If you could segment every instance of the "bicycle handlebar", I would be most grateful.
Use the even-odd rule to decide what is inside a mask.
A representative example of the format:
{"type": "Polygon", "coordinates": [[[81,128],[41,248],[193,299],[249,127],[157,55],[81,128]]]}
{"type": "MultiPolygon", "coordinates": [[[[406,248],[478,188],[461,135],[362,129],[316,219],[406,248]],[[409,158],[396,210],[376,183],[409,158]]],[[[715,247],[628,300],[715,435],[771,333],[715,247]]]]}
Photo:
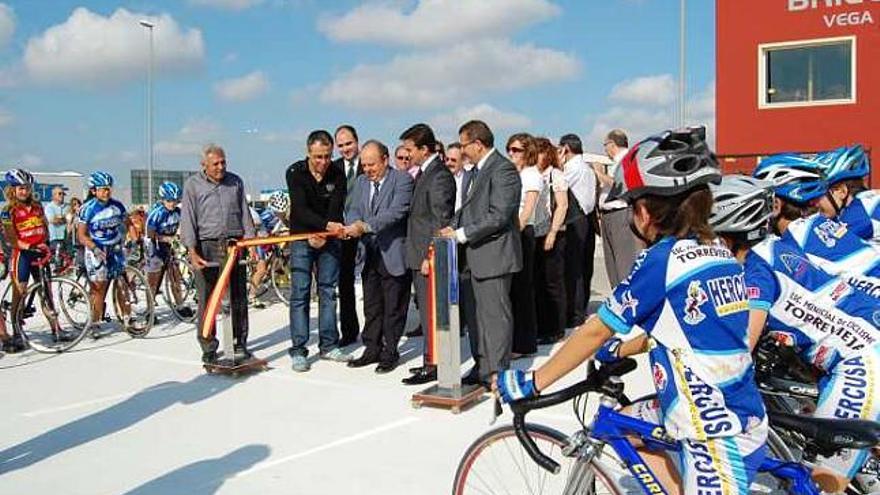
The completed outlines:
{"type": "Polygon", "coordinates": [[[560,467],[556,461],[542,453],[528,433],[525,422],[525,415],[535,409],[541,409],[564,403],[576,397],[592,391],[601,391],[610,378],[622,376],[636,369],[637,365],[636,361],[630,358],[625,358],[617,362],[605,365],[597,369],[592,362],[587,379],[552,394],[516,401],[509,404],[514,415],[513,424],[516,436],[534,462],[546,470],[554,474],[558,474],[560,467]]]}
{"type": "Polygon", "coordinates": [[[49,263],[53,255],[52,251],[46,246],[37,246],[29,249],[28,251],[39,254],[41,257],[31,262],[31,265],[37,267],[42,267],[49,263]]]}

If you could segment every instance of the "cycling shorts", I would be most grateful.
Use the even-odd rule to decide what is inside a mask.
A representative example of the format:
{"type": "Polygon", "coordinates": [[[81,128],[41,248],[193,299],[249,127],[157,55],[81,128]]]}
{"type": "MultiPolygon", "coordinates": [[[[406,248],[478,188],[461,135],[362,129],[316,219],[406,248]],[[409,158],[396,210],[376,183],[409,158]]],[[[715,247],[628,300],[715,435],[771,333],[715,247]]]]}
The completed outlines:
{"type": "Polygon", "coordinates": [[[12,255],[11,266],[13,271],[12,280],[19,282],[21,284],[27,284],[32,274],[34,275],[35,281],[40,271],[35,267],[32,264],[44,255],[38,251],[14,249],[12,255]]]}
{"type": "MultiPolygon", "coordinates": [[[[843,419],[860,419],[880,421],[880,345],[865,349],[859,356],[850,357],[837,363],[828,375],[824,377],[820,383],[820,395],[814,416],[820,418],[843,419]]],[[[819,457],[818,464],[833,470],[850,479],[854,477],[864,464],[869,454],[868,450],[845,449],[830,458],[819,457]]]]}
{"type": "Polygon", "coordinates": [[[151,240],[145,240],[144,244],[146,257],[145,266],[145,271],[148,273],[159,273],[163,270],[172,253],[172,251],[170,243],[164,242],[155,242],[151,240]]]}
{"type": "Polygon", "coordinates": [[[104,258],[99,256],[89,249],[84,250],[84,259],[87,276],[89,281],[95,283],[113,280],[119,276],[124,272],[126,260],[121,246],[117,245],[111,246],[99,246],[98,250],[104,254],[104,258]]]}
{"type": "MultiPolygon", "coordinates": [[[[690,494],[748,495],[750,485],[767,454],[766,439],[769,428],[766,417],[759,423],[751,426],[745,431],[734,436],[710,438],[705,441],[686,439],[681,441],[682,448],[675,459],[682,483],[683,493],[690,494]]],[[[659,401],[652,399],[635,403],[627,414],[655,424],[662,424],[659,401]]]]}

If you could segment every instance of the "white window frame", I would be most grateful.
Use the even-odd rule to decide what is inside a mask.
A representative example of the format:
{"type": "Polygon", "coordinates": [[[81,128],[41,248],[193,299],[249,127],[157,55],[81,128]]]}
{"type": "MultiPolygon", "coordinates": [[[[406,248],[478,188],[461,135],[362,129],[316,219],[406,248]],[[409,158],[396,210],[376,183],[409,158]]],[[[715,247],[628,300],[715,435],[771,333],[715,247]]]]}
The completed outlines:
{"type": "Polygon", "coordinates": [[[853,104],[857,103],[857,36],[848,36],[779,42],[759,44],[757,52],[758,60],[758,109],[770,109],[853,104]],[[767,53],[774,50],[788,48],[801,48],[839,43],[843,41],[849,41],[851,48],[851,98],[795,102],[783,102],[773,103],[767,101],[766,87],[767,73],[767,53]]]}

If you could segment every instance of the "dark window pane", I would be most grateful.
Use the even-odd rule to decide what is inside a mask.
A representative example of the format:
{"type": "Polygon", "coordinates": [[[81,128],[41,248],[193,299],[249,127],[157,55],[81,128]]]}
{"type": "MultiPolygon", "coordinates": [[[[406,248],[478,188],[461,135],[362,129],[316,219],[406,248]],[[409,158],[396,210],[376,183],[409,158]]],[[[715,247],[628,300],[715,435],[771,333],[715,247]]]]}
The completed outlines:
{"type": "Polygon", "coordinates": [[[799,102],[845,99],[852,98],[852,47],[850,41],[845,42],[812,46],[768,50],[766,54],[766,99],[768,103],[799,102]]]}

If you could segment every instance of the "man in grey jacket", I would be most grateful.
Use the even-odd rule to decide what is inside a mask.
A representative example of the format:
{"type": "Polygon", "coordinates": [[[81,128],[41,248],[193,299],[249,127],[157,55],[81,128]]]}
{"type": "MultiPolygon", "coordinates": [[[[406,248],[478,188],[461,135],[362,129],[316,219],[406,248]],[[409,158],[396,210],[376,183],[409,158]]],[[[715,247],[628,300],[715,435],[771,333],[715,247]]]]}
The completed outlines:
{"type": "Polygon", "coordinates": [[[469,331],[471,350],[476,365],[463,379],[464,384],[489,384],[493,374],[508,367],[512,345],[513,323],[510,290],[513,274],[522,269],[522,250],[517,218],[521,189],[521,180],[515,166],[494,148],[494,135],[483,121],[471,120],[458,129],[463,153],[475,165],[472,183],[451,226],[443,229],[440,235],[455,239],[462,247],[461,296],[462,308],[469,331]]]}
{"type": "Polygon", "coordinates": [[[362,274],[365,323],[362,338],[365,348],[361,357],[349,362],[347,366],[356,368],[379,363],[375,371],[380,374],[391,372],[396,368],[399,358],[397,347],[405,326],[410,294],[411,277],[405,263],[404,244],[406,233],[406,221],[409,211],[413,185],[413,181],[409,174],[389,167],[389,152],[385,144],[372,140],[364,144],[360,157],[363,174],[359,176],[353,190],[355,198],[346,213],[345,237],[360,239],[366,249],[362,274]]]}
{"type": "MultiPolygon", "coordinates": [[[[225,170],[227,166],[225,151],[219,146],[212,144],[204,148],[201,162],[202,170],[185,181],[181,204],[181,217],[180,230],[181,242],[188,248],[190,261],[195,271],[195,280],[198,297],[198,322],[201,330],[207,302],[219,276],[219,265],[225,263],[228,242],[255,236],[255,229],[248,205],[242,178],[225,170]]],[[[230,295],[235,356],[237,360],[251,357],[247,347],[248,323],[246,271],[244,266],[237,264],[233,269],[230,282],[230,295]]],[[[219,343],[215,336],[216,327],[207,340],[198,332],[197,337],[203,353],[202,360],[206,363],[216,362],[219,343]]]]}

